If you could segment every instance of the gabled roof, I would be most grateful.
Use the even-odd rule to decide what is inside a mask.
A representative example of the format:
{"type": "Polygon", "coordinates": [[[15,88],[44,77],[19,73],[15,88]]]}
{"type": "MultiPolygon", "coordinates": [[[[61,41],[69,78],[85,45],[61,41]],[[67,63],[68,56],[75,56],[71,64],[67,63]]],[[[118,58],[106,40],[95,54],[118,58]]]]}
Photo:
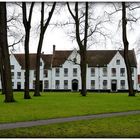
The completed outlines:
{"type": "MultiPolygon", "coordinates": [[[[118,50],[120,51],[114,50],[95,50],[93,51],[87,51],[87,59],[88,63],[87,61],[89,67],[94,66],[94,67],[97,66],[105,66],[110,63],[110,62],[118,51],[122,56],[123,58],[124,54],[123,56],[123,50],[118,50]]],[[[129,50],[129,54],[128,54],[131,66],[135,67],[137,66],[136,57],[135,59],[135,54],[134,50],[129,50]]]]}
{"type": "MultiPolygon", "coordinates": [[[[90,50],[88,51],[87,52],[87,62],[89,67],[93,67],[100,66],[102,67],[105,66],[110,63],[110,62],[116,54],[118,51],[122,56],[123,58],[123,50],[118,50],[120,51],[116,50],[90,50]]],[[[68,58],[72,52],[73,51],[55,51],[53,58],[52,65],[54,67],[58,67],[64,64],[64,63],[68,58]]],[[[136,57],[135,59],[135,54],[134,50],[129,50],[129,55],[130,63],[132,67],[136,67],[137,66],[136,57]]]]}
{"type": "Polygon", "coordinates": [[[54,54],[52,62],[52,67],[58,67],[62,65],[63,63],[64,65],[64,63],[68,58],[72,52],[73,51],[55,51],[54,54]]]}
{"type": "MultiPolygon", "coordinates": [[[[89,67],[95,67],[99,66],[104,67],[102,66],[107,66],[116,54],[118,52],[123,56],[123,52],[122,50],[116,51],[118,50],[91,50],[87,51],[87,62],[89,67]]],[[[45,64],[44,68],[47,69],[51,68],[51,64],[53,68],[54,67],[59,67],[63,65],[66,60],[68,60],[68,58],[73,51],[54,51],[54,55],[42,54],[41,57],[43,60],[45,64]]],[[[137,67],[137,64],[134,50],[129,50],[129,58],[131,66],[132,67],[137,67]]],[[[25,70],[25,55],[23,54],[14,54],[15,57],[21,66],[23,70],[24,68],[25,70]]],[[[35,69],[36,63],[36,54],[31,54],[29,55],[30,59],[30,69],[35,69]]]]}
{"type": "Polygon", "coordinates": [[[47,55],[43,55],[41,56],[45,64],[44,69],[48,69],[51,68],[52,56],[51,54],[47,55]]]}
{"type": "MultiPolygon", "coordinates": [[[[51,67],[51,63],[52,55],[48,55],[42,54],[41,57],[43,60],[45,64],[45,67],[43,68],[47,69],[51,67]]],[[[25,69],[25,54],[14,54],[15,57],[19,63],[22,69],[25,69]]],[[[30,68],[31,70],[35,69],[36,65],[36,54],[31,54],[29,55],[30,61],[30,68]]]]}

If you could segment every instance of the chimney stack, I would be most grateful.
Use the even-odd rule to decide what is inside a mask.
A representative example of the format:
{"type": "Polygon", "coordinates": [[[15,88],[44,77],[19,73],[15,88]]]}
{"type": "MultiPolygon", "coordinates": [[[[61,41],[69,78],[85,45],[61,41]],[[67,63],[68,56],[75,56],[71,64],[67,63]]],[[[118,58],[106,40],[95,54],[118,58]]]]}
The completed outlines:
{"type": "Polygon", "coordinates": [[[56,46],[54,44],[53,47],[53,54],[54,54],[56,46]]]}

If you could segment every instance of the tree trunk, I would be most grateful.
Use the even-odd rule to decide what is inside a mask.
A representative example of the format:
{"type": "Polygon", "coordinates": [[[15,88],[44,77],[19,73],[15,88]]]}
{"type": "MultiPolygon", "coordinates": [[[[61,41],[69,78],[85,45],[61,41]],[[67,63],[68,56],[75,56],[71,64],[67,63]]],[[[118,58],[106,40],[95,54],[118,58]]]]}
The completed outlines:
{"type": "Polygon", "coordinates": [[[124,59],[126,67],[127,73],[128,86],[129,90],[129,96],[135,96],[135,94],[133,88],[132,78],[131,71],[131,66],[129,60],[128,52],[129,48],[129,43],[127,39],[127,30],[126,28],[127,24],[126,13],[126,9],[125,2],[122,2],[122,34],[123,38],[124,50],[124,59]]]}
{"type": "Polygon", "coordinates": [[[37,52],[36,65],[36,76],[35,89],[34,96],[41,96],[40,93],[40,63],[41,53],[42,47],[44,36],[46,30],[49,25],[51,19],[55,8],[56,2],[54,2],[51,10],[49,13],[49,16],[44,26],[44,2],[42,2],[41,5],[41,20],[40,24],[41,22],[40,32],[40,36],[38,46],[37,52]]]}
{"type": "Polygon", "coordinates": [[[29,41],[30,35],[31,21],[32,15],[34,4],[34,2],[31,3],[31,8],[30,6],[28,19],[27,21],[27,16],[26,11],[27,13],[26,4],[24,1],[22,4],[23,23],[25,28],[25,42],[24,46],[25,52],[25,88],[24,95],[24,99],[31,99],[30,95],[29,94],[29,82],[30,72],[29,74],[30,70],[30,65],[29,50],[29,41]]]}
{"type": "Polygon", "coordinates": [[[35,87],[35,91],[34,96],[41,96],[40,93],[40,65],[41,51],[43,42],[44,34],[42,31],[40,34],[40,37],[38,47],[37,53],[36,64],[36,78],[35,87]]]}
{"type": "Polygon", "coordinates": [[[82,52],[80,49],[81,62],[80,62],[81,76],[81,94],[82,96],[86,96],[87,92],[86,85],[86,73],[87,69],[86,56],[86,50],[82,50],[82,52]]]}
{"type": "Polygon", "coordinates": [[[10,62],[9,53],[8,47],[7,34],[7,19],[6,15],[7,17],[6,8],[6,3],[4,2],[3,1],[0,5],[0,42],[2,53],[3,62],[4,70],[5,74],[4,72],[5,77],[4,75],[5,93],[5,102],[13,102],[16,100],[14,100],[12,87],[11,72],[10,62]]]}
{"type": "Polygon", "coordinates": [[[29,39],[30,31],[29,30],[31,29],[26,29],[25,42],[25,49],[24,47],[25,51],[25,86],[24,99],[31,99],[30,95],[29,94],[29,76],[30,76],[29,72],[30,68],[29,70],[30,63],[29,54],[29,39]]]}
{"type": "Polygon", "coordinates": [[[1,50],[0,52],[0,72],[1,80],[1,84],[2,94],[5,94],[6,90],[5,92],[5,79],[4,81],[5,77],[4,79],[5,74],[4,73],[4,68],[2,60],[3,62],[2,57],[1,50]]]}

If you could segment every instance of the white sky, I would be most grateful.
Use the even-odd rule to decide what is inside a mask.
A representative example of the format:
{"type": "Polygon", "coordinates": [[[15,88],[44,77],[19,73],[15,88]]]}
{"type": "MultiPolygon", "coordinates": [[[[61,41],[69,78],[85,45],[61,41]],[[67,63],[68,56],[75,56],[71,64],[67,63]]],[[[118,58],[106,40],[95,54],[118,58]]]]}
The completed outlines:
{"type": "MultiPolygon", "coordinates": [[[[68,36],[67,31],[67,27],[59,28],[58,27],[52,28],[52,26],[50,26],[47,30],[45,34],[42,50],[42,52],[49,54],[52,53],[53,47],[51,46],[56,45],[56,50],[71,50],[78,46],[77,45],[76,41],[75,41],[72,42],[71,38],[68,36]]],[[[114,41],[112,45],[111,40],[107,40],[106,45],[107,46],[101,45],[100,44],[100,48],[97,44],[96,46],[94,45],[91,46],[90,49],[118,49],[119,47],[119,43],[121,42],[121,35],[120,37],[121,31],[121,25],[118,31],[118,19],[121,19],[121,14],[118,14],[114,16],[114,22],[110,24],[107,24],[106,27],[107,28],[112,32],[112,39],[118,42],[119,42],[117,45],[114,41]]],[[[134,25],[134,30],[128,31],[128,40],[130,44],[130,49],[135,48],[138,46],[137,41],[140,40],[140,22],[139,22],[134,25]]],[[[53,15],[52,19],[52,23],[56,22],[57,21],[62,21],[68,19],[68,17],[70,17],[69,13],[66,7],[64,9],[64,6],[61,10],[61,8],[57,9],[59,10],[59,15],[57,10],[57,14],[53,15]]],[[[36,34],[36,32],[33,28],[32,31],[33,29],[30,41],[30,53],[36,53],[37,48],[38,40],[39,37],[36,34]]],[[[38,10],[40,9],[36,9],[34,12],[32,21],[33,20],[32,24],[33,26],[40,23],[40,13],[38,10]]],[[[19,44],[16,48],[16,53],[24,53],[24,49],[23,44],[19,44]]],[[[101,15],[103,11],[102,7],[103,3],[98,3],[98,9],[97,7],[95,13],[101,15]]],[[[139,64],[139,55],[137,55],[137,61],[139,64]]],[[[106,8],[108,8],[108,6],[106,3],[106,8]]],[[[72,30],[73,30],[72,26],[71,29],[72,30]]]]}

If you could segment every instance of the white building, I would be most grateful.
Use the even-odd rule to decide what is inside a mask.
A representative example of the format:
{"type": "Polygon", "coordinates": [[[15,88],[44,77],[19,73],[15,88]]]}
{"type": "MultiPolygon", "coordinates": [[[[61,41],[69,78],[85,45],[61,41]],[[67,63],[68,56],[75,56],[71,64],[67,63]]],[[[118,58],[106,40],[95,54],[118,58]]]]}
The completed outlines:
{"type": "MultiPolygon", "coordinates": [[[[114,92],[119,91],[124,91],[128,90],[127,78],[126,69],[123,57],[123,51],[111,50],[100,50],[94,51],[96,50],[92,51],[87,51],[87,90],[104,91],[114,92]]],[[[50,55],[42,54],[40,61],[40,90],[62,90],[77,91],[81,89],[81,85],[80,68],[79,64],[80,60],[80,57],[77,51],[78,50],[68,51],[57,51],[56,52],[55,47],[52,55],[50,55]]],[[[12,79],[13,89],[18,90],[23,90],[24,88],[24,75],[25,73],[24,54],[12,54],[10,55],[12,74],[12,79]]],[[[131,65],[132,73],[133,85],[135,90],[137,90],[137,65],[134,50],[130,50],[129,53],[129,57],[131,65]]],[[[34,91],[35,81],[35,64],[36,54],[30,54],[30,89],[34,91]]],[[[0,87],[1,89],[1,85],[0,83],[0,87]]]]}

